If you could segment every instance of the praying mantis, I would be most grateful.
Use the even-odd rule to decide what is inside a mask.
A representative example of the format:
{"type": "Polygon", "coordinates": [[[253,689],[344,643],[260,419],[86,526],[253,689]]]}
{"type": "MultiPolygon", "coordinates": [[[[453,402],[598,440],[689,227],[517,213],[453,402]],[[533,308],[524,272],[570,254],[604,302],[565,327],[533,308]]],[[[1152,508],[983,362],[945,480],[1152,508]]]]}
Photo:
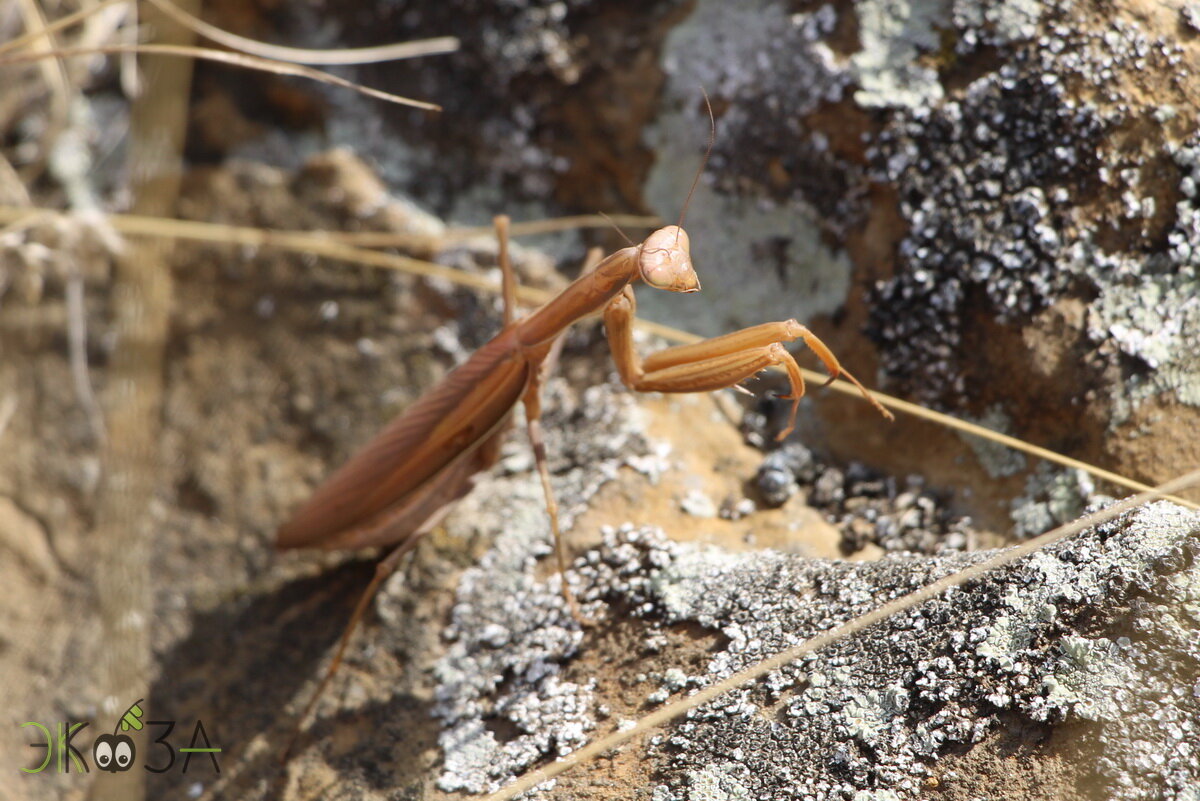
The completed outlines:
{"type": "Polygon", "coordinates": [[[585,271],[559,294],[527,316],[516,319],[516,278],[508,256],[508,217],[496,217],[504,315],[501,331],[386,427],[313,492],[309,498],[277,532],[278,548],[358,549],[368,547],[390,547],[353,612],[330,665],[297,722],[297,734],[341,662],[350,637],[380,583],[394,570],[398,562],[446,513],[450,504],[470,491],[475,476],[497,462],[501,440],[517,401],[523,402],[528,433],[545,498],[565,602],[578,622],[586,624],[565,578],[567,564],[540,423],[540,391],[564,333],[572,324],[600,312],[621,382],[636,392],[691,393],[730,388],[770,367],[782,367],[790,381],[788,425],[777,436],[781,441],[792,432],[805,385],[798,363],[782,343],[800,340],[822,361],[832,381],[840,376],[850,380],[885,419],[893,418],[814,333],[794,319],[765,323],[692,344],[672,347],[641,358],[632,341],[636,304],[632,286],[638,280],[655,289],[685,294],[701,291],[682,217],[679,224],[659,228],[641,243],[620,249],[585,271]]]}

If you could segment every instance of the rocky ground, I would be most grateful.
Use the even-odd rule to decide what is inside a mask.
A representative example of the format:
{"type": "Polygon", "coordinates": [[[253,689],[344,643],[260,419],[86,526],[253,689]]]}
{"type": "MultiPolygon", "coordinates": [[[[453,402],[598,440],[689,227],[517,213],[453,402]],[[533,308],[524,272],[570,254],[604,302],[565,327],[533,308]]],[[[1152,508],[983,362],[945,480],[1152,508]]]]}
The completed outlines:
{"type": "MultiPolygon", "coordinates": [[[[1195,463],[1197,93],[1194,70],[1200,15],[1190,5],[1012,4],[553,3],[491,5],[458,0],[435,8],[289,6],[214,4],[205,14],[239,33],[314,45],[363,44],[370,31],[462,35],[464,52],[442,64],[362,69],[357,78],[444,102],[443,116],[379,110],[345,94],[206,67],[196,74],[179,218],[265,228],[417,233],[415,256],[494,276],[492,237],[451,238],[445,225],[572,211],[653,211],[675,219],[700,158],[708,123],[695,86],[713,97],[718,141],[688,216],[704,293],[645,304],[648,313],[705,334],[797,314],[866,381],[1144,480],[1164,479],[1195,463]]],[[[220,776],[204,766],[150,777],[150,795],[204,798],[451,798],[482,792],[754,660],[1104,502],[1117,488],[904,418],[889,427],[864,404],[811,388],[798,438],[774,447],[780,407],[768,378],[756,399],[633,397],[619,386],[597,325],[579,325],[546,392],[547,447],[576,565],[568,577],[598,624],[582,630],[566,613],[548,554],[547,523],[524,434],[511,435],[500,462],[384,587],[345,666],[285,768],[276,759],[373,564],[369,555],[276,554],[273,531],[316,482],[498,329],[499,305],[491,294],[274,249],[191,243],[177,246],[147,528],[151,601],[134,616],[151,631],[150,717],[203,724],[222,751],[220,776]]],[[[1200,732],[1195,514],[1161,503],[1108,524],[823,652],[557,781],[542,797],[675,800],[766,798],[1195,798],[1200,732]]],[[[104,485],[104,402],[120,395],[114,266],[129,246],[103,219],[126,204],[129,180],[119,167],[127,108],[112,66],[92,75],[55,158],[34,169],[57,112],[35,68],[0,103],[7,171],[0,170],[7,225],[0,233],[0,656],[3,753],[27,765],[29,721],[93,721],[81,744],[112,725],[96,666],[106,656],[95,532],[104,485]],[[68,219],[29,213],[32,205],[80,210],[83,197],[96,207],[68,219]]],[[[583,256],[580,239],[562,236],[514,253],[524,284],[554,289],[583,256]]],[[[44,773],[2,783],[0,798],[84,797],[85,777],[44,773]]]]}

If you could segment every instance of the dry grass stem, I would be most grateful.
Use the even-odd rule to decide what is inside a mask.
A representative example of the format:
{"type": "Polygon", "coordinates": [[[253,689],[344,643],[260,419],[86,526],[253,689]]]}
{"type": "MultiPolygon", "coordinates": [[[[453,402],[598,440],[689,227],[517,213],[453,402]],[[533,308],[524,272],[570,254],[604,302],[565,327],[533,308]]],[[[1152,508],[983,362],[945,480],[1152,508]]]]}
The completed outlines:
{"type": "Polygon", "coordinates": [[[183,26],[202,36],[229,48],[266,59],[302,64],[328,66],[366,64],[399,60],[425,56],[452,53],[459,49],[459,39],[449,36],[360,48],[316,49],[299,48],[275,45],[236,35],[212,25],[182,10],[166,0],[148,0],[151,4],[183,26]]]}
{"type": "Polygon", "coordinates": [[[42,30],[33,31],[0,44],[0,54],[24,47],[50,34],[79,23],[109,7],[121,4],[128,4],[130,0],[104,0],[96,4],[72,13],[47,24],[42,30]]]}
{"type": "Polygon", "coordinates": [[[20,170],[21,177],[26,185],[32,183],[42,171],[49,153],[59,135],[67,126],[73,92],[65,65],[55,55],[59,50],[53,33],[48,30],[46,21],[36,0],[18,0],[24,23],[29,35],[31,48],[50,96],[47,124],[42,136],[38,159],[20,170]]]}
{"type": "Polygon", "coordinates": [[[70,58],[82,56],[138,53],[207,60],[276,74],[300,77],[352,90],[361,94],[395,104],[433,111],[440,111],[441,107],[435,104],[404,97],[365,86],[322,71],[296,64],[271,60],[245,54],[194,46],[163,44],[142,44],[138,45],[110,45],[98,47],[63,48],[41,53],[24,53],[13,55],[0,56],[0,65],[26,63],[48,58],[70,58]]]}

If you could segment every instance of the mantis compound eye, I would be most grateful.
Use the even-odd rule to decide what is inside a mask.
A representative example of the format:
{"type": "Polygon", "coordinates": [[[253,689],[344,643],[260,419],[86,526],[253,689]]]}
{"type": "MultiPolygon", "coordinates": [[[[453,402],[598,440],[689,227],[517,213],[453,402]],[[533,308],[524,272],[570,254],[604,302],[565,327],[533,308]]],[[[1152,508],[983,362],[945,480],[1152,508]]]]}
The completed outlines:
{"type": "Polygon", "coordinates": [[[642,279],[653,288],[685,293],[700,291],[700,284],[691,262],[689,237],[681,227],[672,225],[659,229],[649,236],[641,246],[638,263],[642,279]]]}

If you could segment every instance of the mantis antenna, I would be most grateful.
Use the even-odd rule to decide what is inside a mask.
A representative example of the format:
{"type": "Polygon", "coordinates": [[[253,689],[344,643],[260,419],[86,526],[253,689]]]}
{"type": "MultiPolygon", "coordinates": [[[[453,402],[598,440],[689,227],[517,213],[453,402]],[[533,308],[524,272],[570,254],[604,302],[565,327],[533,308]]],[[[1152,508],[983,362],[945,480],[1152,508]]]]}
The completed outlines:
{"type": "Polygon", "coordinates": [[[603,212],[598,212],[599,216],[603,217],[626,242],[630,246],[636,246],[636,245],[615,222],[609,215],[603,212]]]}
{"type": "Polygon", "coordinates": [[[682,229],[686,214],[696,188],[708,162],[715,144],[715,118],[707,92],[701,87],[701,91],[710,120],[710,135],[708,145],[701,163],[696,173],[682,208],[676,234],[676,243],[678,243],[679,233],[682,229]]]}

